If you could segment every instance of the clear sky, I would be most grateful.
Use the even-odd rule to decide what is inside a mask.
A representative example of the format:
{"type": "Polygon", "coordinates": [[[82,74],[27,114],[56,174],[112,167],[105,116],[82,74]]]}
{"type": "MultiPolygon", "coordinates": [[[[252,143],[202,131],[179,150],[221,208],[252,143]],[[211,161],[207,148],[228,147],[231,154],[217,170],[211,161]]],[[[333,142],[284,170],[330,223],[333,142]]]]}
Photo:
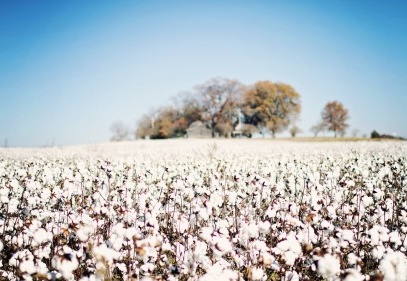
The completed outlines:
{"type": "Polygon", "coordinates": [[[230,0],[216,1],[25,1],[1,0],[0,8],[0,146],[7,139],[10,146],[72,145],[107,141],[110,137],[109,126],[119,119],[134,128],[137,119],[152,108],[168,103],[171,97],[213,77],[235,78],[248,85],[260,80],[280,81],[290,84],[301,94],[303,108],[299,125],[306,134],[310,134],[308,129],[319,120],[322,108],[329,101],[340,100],[350,112],[350,130],[359,129],[360,133],[369,134],[374,128],[381,133],[396,134],[407,137],[407,1],[332,0],[288,1],[230,0]]]}

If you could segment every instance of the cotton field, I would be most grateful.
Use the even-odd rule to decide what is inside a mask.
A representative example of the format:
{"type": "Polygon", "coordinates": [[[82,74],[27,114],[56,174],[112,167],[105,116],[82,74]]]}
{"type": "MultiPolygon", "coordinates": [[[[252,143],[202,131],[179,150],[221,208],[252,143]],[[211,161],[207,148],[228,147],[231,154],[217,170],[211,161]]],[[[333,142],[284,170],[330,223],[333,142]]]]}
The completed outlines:
{"type": "Polygon", "coordinates": [[[142,141],[73,147],[38,149],[0,149],[0,280],[286,280],[384,280],[388,281],[407,280],[407,214],[406,187],[407,144],[403,142],[328,142],[312,143],[264,140],[169,140],[165,141],[142,141]]]}

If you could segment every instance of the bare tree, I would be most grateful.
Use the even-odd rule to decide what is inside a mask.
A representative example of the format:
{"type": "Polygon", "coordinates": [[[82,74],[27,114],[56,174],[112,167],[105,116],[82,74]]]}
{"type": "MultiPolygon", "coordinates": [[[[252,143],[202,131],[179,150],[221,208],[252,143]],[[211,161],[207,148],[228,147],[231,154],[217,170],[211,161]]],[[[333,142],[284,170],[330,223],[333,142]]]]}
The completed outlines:
{"type": "Polygon", "coordinates": [[[157,130],[156,125],[155,127],[156,119],[156,113],[154,110],[150,110],[150,112],[145,114],[137,121],[135,133],[135,138],[137,139],[141,139],[150,138],[151,136],[156,134],[157,130]]]}
{"type": "Polygon", "coordinates": [[[348,126],[347,120],[349,119],[348,110],[344,108],[341,102],[336,101],[328,102],[325,106],[321,114],[322,120],[324,125],[328,131],[333,131],[335,138],[339,132],[340,135],[344,134],[348,126]]]}
{"type": "Polygon", "coordinates": [[[110,130],[112,134],[111,141],[121,141],[128,140],[129,138],[129,130],[124,123],[120,121],[116,121],[110,126],[110,130]]]}
{"type": "Polygon", "coordinates": [[[358,136],[359,132],[359,130],[357,129],[352,129],[351,133],[352,137],[356,138],[358,136]]]}
{"type": "Polygon", "coordinates": [[[202,110],[203,110],[203,120],[208,121],[212,132],[212,137],[214,137],[216,133],[219,133],[219,129],[223,130],[227,128],[232,128],[233,122],[234,109],[240,101],[243,87],[239,81],[222,78],[215,78],[195,87],[196,96],[199,98],[202,110]]]}
{"type": "Polygon", "coordinates": [[[319,133],[324,132],[325,128],[324,124],[321,122],[311,127],[310,130],[313,134],[314,132],[314,137],[317,137],[319,133]]]}

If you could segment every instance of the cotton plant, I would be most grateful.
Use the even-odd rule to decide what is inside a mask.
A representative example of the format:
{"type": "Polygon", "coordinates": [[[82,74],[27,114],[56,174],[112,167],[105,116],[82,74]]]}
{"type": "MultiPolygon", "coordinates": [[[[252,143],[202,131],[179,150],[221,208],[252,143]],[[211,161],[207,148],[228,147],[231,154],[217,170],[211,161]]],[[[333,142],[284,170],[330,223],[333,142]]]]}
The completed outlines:
{"type": "Polygon", "coordinates": [[[0,150],[0,258],[0,277],[9,280],[153,280],[161,278],[167,280],[309,280],[405,280],[407,239],[406,160],[407,147],[400,143],[298,144],[254,145],[250,143],[220,142],[215,153],[207,154],[208,146],[190,148],[179,142],[170,147],[162,143],[152,143],[141,147],[106,147],[104,152],[81,150],[57,150],[20,151],[16,149],[0,150]]]}

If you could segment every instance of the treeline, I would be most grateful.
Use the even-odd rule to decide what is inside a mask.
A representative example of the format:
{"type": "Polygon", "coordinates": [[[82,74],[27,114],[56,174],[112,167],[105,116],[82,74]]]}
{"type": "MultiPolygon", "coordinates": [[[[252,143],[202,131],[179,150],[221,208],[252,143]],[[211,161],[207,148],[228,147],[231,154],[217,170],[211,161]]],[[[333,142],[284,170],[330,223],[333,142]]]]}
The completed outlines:
{"type": "MultiPolygon", "coordinates": [[[[245,85],[236,80],[223,78],[213,78],[201,84],[197,85],[187,94],[182,94],[174,98],[170,105],[162,106],[143,115],[137,123],[134,135],[136,139],[148,138],[153,139],[178,138],[187,136],[189,128],[198,126],[190,126],[199,123],[200,129],[204,128],[207,137],[226,137],[241,136],[250,137],[254,134],[269,135],[275,137],[276,133],[289,129],[291,136],[295,137],[302,130],[295,124],[299,119],[301,108],[301,95],[291,86],[285,83],[266,81],[259,81],[252,85],[245,85]]],[[[347,121],[349,117],[348,110],[338,101],[327,102],[321,113],[321,120],[310,129],[316,137],[320,132],[330,131],[337,135],[343,136],[349,125],[347,121]]],[[[120,121],[110,126],[113,136],[110,140],[117,141],[128,139],[130,132],[120,121]]]]}
{"type": "Polygon", "coordinates": [[[186,136],[188,127],[195,121],[202,121],[211,132],[212,136],[230,137],[238,123],[246,125],[241,127],[243,135],[250,137],[256,129],[260,133],[271,133],[272,137],[277,133],[287,129],[290,125],[294,126],[299,116],[301,109],[301,97],[292,86],[282,83],[275,83],[268,81],[260,81],[252,85],[243,85],[240,81],[224,78],[214,78],[202,84],[196,85],[189,94],[184,94],[176,97],[171,105],[159,108],[143,116],[137,123],[136,138],[147,138],[158,139],[186,136]]]}

